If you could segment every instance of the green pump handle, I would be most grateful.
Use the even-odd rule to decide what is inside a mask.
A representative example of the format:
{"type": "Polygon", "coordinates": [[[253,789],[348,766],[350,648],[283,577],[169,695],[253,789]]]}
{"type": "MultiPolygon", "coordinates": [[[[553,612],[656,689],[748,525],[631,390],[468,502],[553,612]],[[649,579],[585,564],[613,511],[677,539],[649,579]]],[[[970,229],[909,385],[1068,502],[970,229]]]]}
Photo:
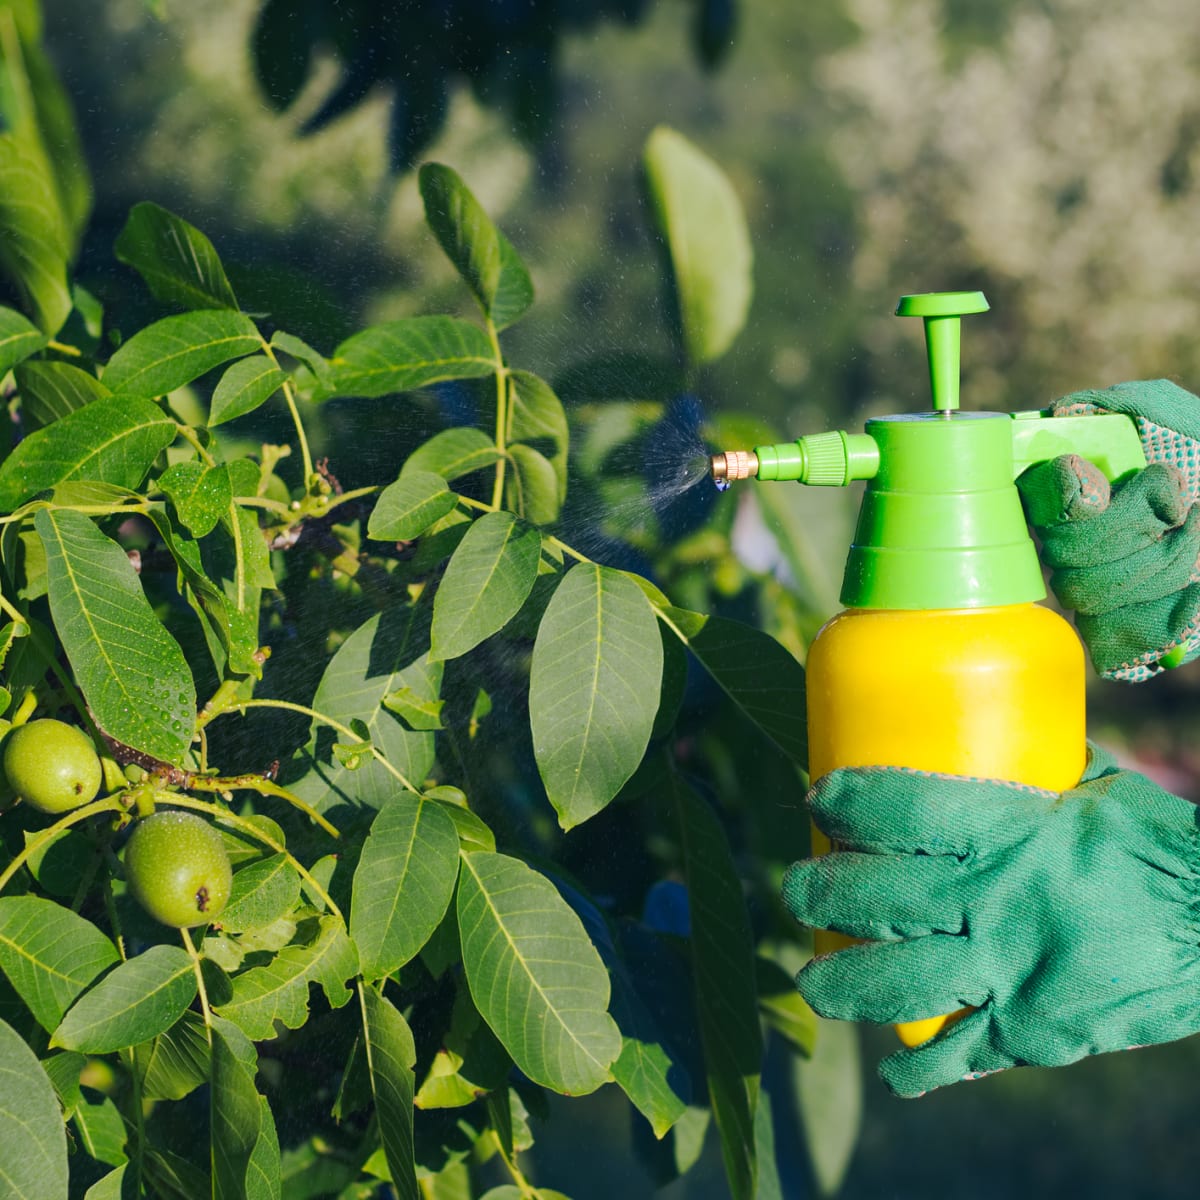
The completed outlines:
{"type": "Polygon", "coordinates": [[[923,317],[933,410],[950,412],[959,408],[960,369],[960,320],[962,316],[989,311],[989,305],[983,293],[962,291],[908,295],[901,298],[895,311],[897,316],[923,317]]]}

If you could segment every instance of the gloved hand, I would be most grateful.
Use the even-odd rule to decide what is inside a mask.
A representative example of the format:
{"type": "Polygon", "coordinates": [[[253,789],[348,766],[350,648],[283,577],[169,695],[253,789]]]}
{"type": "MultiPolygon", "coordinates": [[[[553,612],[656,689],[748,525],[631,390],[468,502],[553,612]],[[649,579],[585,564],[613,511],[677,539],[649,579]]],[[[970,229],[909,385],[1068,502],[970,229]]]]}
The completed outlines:
{"type": "Polygon", "coordinates": [[[1166,380],[1123,383],[1104,391],[1084,391],[1062,398],[1052,406],[1056,416],[1118,411],[1134,416],[1148,460],[1148,467],[1112,489],[1095,466],[1072,454],[1029,469],[1017,481],[1030,520],[1042,542],[1044,560],[1052,568],[1051,587],[1063,606],[1075,610],[1077,626],[1098,672],[1106,677],[1138,682],[1200,654],[1200,504],[1200,399],[1166,380]]]}
{"type": "Polygon", "coordinates": [[[974,1009],[929,1042],[885,1057],[878,1070],[885,1083],[900,1096],[916,1096],[943,1085],[1020,1065],[1061,1066],[1091,1054],[1174,1040],[1200,1030],[1200,859],[1196,807],[1093,750],[1085,782],[1061,795],[1010,783],[933,775],[900,768],[841,769],[823,777],[808,794],[813,820],[842,850],[792,865],[784,881],[783,901],[801,923],[873,940],[812,960],[796,978],[802,997],[823,1017],[884,1023],[905,1022],[970,1006],[974,1009]]]}

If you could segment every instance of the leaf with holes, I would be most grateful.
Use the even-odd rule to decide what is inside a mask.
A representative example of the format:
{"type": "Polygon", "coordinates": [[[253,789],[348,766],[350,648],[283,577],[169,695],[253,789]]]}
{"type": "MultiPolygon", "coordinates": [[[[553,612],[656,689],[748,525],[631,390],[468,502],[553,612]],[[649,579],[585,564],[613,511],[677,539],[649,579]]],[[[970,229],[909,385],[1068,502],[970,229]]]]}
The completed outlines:
{"type": "Polygon", "coordinates": [[[580,1095],[594,1091],[610,1078],[610,1069],[621,1050],[621,1034],[607,1010],[610,993],[608,973],[577,916],[550,881],[520,861],[501,854],[480,851],[462,856],[457,910],[463,965],[474,1004],[522,1071],[535,1082],[563,1094],[580,1095]]]}
{"type": "Polygon", "coordinates": [[[114,740],[165,763],[180,765],[190,746],[196,718],[196,694],[191,672],[179,646],[152,611],[126,552],[102,533],[89,518],[73,511],[39,510],[34,524],[46,550],[48,596],[54,623],[79,686],[99,727],[114,740]]]}
{"type": "Polygon", "coordinates": [[[320,984],[331,1008],[340,1008],[352,996],[345,983],[358,971],[357,953],[339,918],[329,916],[310,921],[310,940],[290,945],[278,953],[270,963],[246,971],[233,979],[231,999],[215,1008],[221,1015],[237,1024],[253,1041],[275,1037],[274,1025],[277,1020],[290,1029],[299,1029],[307,1021],[310,984],[320,984]]]}

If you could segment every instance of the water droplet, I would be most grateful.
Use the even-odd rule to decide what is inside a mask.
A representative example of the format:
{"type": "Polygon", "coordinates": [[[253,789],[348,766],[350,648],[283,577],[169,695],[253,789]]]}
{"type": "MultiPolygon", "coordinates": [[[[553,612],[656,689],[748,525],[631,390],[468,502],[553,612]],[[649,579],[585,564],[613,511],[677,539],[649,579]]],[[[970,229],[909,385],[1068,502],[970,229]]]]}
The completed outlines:
{"type": "Polygon", "coordinates": [[[731,485],[729,479],[714,479],[713,483],[717,491],[722,493],[728,491],[731,485]]]}

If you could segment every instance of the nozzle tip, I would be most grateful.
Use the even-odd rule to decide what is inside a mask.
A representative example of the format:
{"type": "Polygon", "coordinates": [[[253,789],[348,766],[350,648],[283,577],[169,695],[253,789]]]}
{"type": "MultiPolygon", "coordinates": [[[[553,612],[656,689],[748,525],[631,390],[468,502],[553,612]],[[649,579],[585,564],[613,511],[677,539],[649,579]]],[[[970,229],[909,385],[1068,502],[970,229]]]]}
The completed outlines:
{"type": "Polygon", "coordinates": [[[759,468],[758,457],[751,451],[728,451],[715,454],[710,458],[710,473],[714,482],[727,484],[755,476],[759,468]]]}

